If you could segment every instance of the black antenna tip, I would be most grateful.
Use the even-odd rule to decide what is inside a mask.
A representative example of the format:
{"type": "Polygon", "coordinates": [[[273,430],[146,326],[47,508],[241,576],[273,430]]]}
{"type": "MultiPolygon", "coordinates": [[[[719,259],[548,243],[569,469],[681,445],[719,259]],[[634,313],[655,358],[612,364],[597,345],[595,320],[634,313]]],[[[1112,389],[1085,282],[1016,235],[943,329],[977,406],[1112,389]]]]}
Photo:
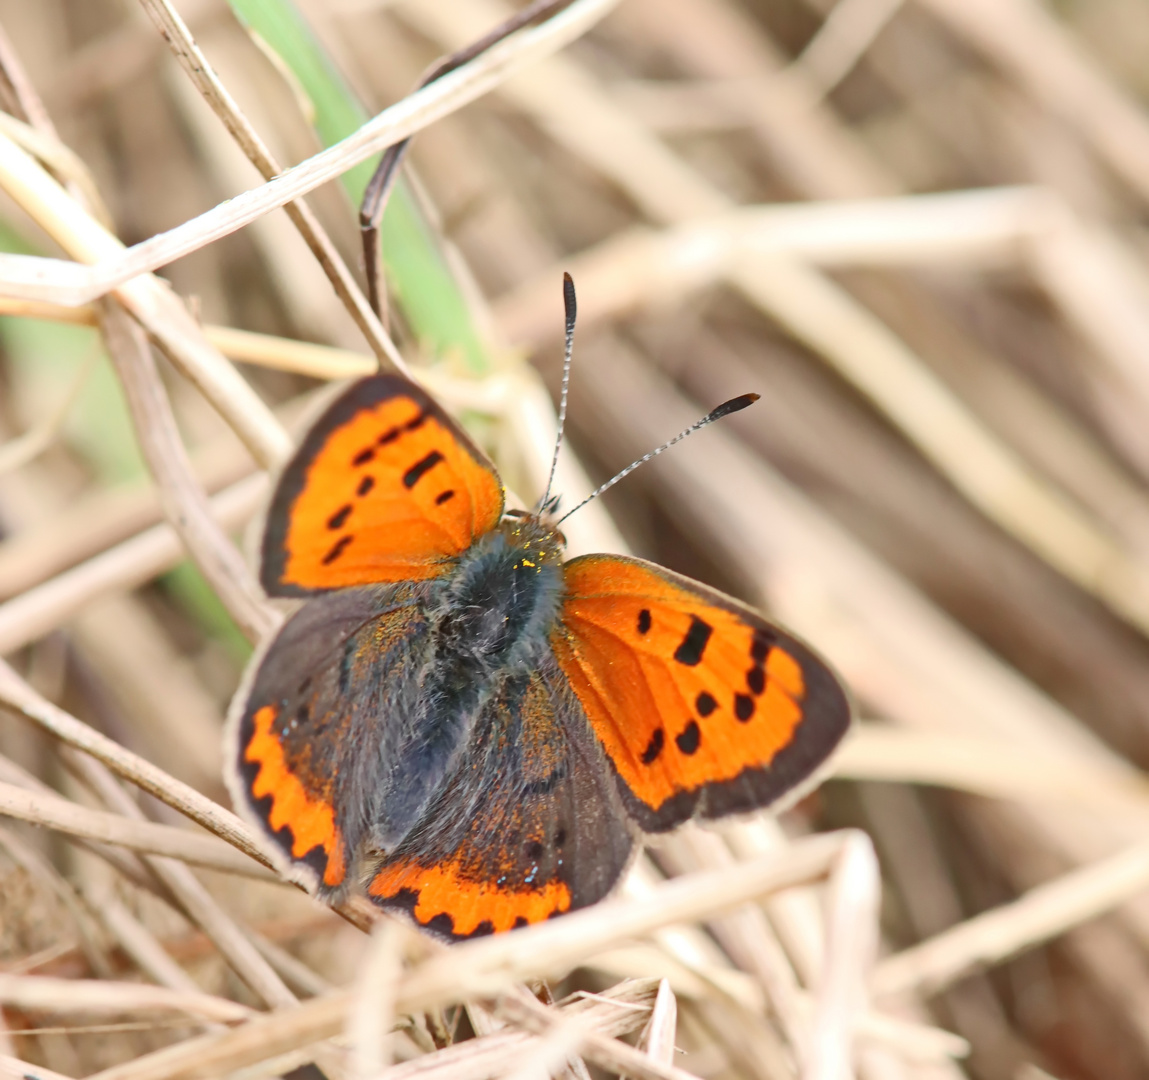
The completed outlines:
{"type": "Polygon", "coordinates": [[[577,314],[577,302],[573,279],[569,273],[564,272],[563,279],[563,293],[567,333],[572,332],[577,314]]]}
{"type": "Polygon", "coordinates": [[[759,399],[761,395],[754,393],[749,393],[729,400],[715,408],[706,418],[707,423],[714,421],[744,409],[759,399]]]}

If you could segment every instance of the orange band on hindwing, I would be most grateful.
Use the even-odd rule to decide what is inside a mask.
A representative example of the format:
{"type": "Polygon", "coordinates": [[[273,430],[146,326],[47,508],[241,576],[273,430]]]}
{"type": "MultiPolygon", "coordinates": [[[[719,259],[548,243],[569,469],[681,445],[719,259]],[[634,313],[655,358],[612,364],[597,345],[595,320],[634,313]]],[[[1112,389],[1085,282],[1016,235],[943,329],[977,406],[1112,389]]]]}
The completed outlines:
{"type": "Polygon", "coordinates": [[[250,790],[253,801],[270,799],[270,807],[265,816],[267,826],[281,845],[280,834],[286,828],[292,837],[288,851],[293,860],[304,861],[318,849],[323,852],[322,883],[330,888],[338,888],[346,878],[346,856],[342,836],[335,820],[334,808],[327,802],[310,795],[288,766],[281,743],[273,729],[278,710],[272,706],[263,706],[252,717],[253,732],[243,751],[243,760],[258,767],[258,774],[251,783],[250,790]]]}
{"type": "Polygon", "coordinates": [[[437,930],[452,937],[469,937],[478,933],[503,932],[519,926],[537,923],[570,910],[572,893],[564,881],[549,881],[537,890],[503,890],[497,881],[473,881],[466,876],[457,862],[425,867],[409,861],[398,861],[381,869],[368,886],[369,895],[389,906],[407,910],[419,925],[427,927],[444,917],[450,919],[450,927],[436,926],[437,930]]]}

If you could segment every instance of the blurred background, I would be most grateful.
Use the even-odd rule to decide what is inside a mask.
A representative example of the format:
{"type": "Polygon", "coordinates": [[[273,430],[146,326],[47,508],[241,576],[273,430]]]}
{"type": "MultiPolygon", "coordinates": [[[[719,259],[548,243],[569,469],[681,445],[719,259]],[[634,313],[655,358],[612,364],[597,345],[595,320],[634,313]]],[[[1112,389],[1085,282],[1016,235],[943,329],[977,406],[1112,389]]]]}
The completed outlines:
{"type": "MultiPolygon", "coordinates": [[[[627,478],[571,535],[573,548],[625,547],[759,605],[828,654],[854,690],[867,734],[826,784],[783,817],[789,835],[853,824],[873,836],[883,869],[883,952],[892,954],[1140,840],[1149,817],[1140,771],[1149,759],[1149,164],[1149,7],[1132,0],[626,0],[575,45],[417,136],[383,228],[394,336],[410,363],[425,366],[525,500],[535,499],[548,462],[527,425],[552,423],[538,378],[557,396],[562,330],[561,272],[574,274],[581,301],[567,429],[570,449],[597,483],[725,398],[754,390],[762,401],[627,478]]],[[[66,577],[161,519],[117,378],[88,315],[8,304],[0,324],[0,650],[38,692],[223,803],[219,749],[223,716],[251,647],[192,564],[159,565],[141,582],[112,570],[92,589],[66,577]]],[[[0,105],[50,145],[40,157],[126,246],[178,225],[260,181],[140,6],[127,0],[0,0],[1,45],[35,93],[0,85],[0,105]]],[[[280,164],[300,162],[410,91],[433,60],[472,41],[509,12],[493,0],[180,0],[176,6],[230,93],[280,164]]],[[[961,1034],[973,1048],[966,1061],[881,1075],[1130,1080],[1149,1074],[1149,906],[1132,902],[984,972],[890,995],[902,1013],[961,1034]]],[[[257,392],[290,426],[327,370],[344,375],[372,359],[362,335],[281,210],[161,270],[203,325],[269,336],[222,345],[257,392]],[[298,362],[280,339],[332,347],[298,362]]],[[[0,844],[0,968],[74,976],[131,968],[74,905],[117,894],[205,987],[243,995],[211,947],[173,913],[54,835],[14,825],[0,844]]],[[[298,896],[220,876],[211,886],[278,950],[335,983],[350,977],[358,935],[298,896]]],[[[72,1077],[163,1045],[164,1029],[17,1034],[50,1026],[42,1017],[7,1011],[12,1051],[72,1077]]],[[[209,493],[237,484],[256,464],[199,390],[164,364],[163,374],[195,472],[209,493]]],[[[684,1004],[685,1067],[709,1077],[781,1077],[701,1007],[684,1004]]],[[[371,162],[309,196],[310,205],[355,276],[363,274],[356,211],[371,162]]],[[[0,749],[13,768],[82,799],[47,738],[5,716],[0,749]]],[[[0,195],[0,249],[56,257],[65,253],[19,199],[0,195]]],[[[567,504],[587,486],[571,461],[567,504]]]]}

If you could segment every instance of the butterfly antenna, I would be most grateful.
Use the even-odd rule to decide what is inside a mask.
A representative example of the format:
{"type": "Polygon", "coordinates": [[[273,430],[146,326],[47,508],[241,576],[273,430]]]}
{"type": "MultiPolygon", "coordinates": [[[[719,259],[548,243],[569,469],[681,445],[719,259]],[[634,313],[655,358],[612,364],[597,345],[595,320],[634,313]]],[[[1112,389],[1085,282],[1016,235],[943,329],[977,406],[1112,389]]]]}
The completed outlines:
{"type": "Polygon", "coordinates": [[[558,459],[563,438],[568,398],[569,378],[573,349],[573,339],[577,313],[577,302],[573,279],[569,273],[564,273],[563,284],[563,293],[565,313],[565,340],[560,401],[556,439],[549,476],[544,494],[538,505],[540,511],[547,508],[556,471],[558,459]]]}
{"type": "Polygon", "coordinates": [[[671,439],[632,463],[596,489],[590,495],[562,517],[556,524],[560,524],[578,510],[610,488],[636,469],[703,427],[747,407],[759,399],[760,395],[751,393],[728,400],[671,439]]]}

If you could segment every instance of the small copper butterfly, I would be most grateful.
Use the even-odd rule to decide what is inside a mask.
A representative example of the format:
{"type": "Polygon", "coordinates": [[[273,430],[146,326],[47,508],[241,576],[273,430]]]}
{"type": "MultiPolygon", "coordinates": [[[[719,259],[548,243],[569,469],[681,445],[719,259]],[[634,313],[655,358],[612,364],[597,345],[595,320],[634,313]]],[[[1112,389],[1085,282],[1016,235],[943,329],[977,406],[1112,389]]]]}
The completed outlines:
{"type": "MultiPolygon", "coordinates": [[[[563,560],[564,541],[546,500],[537,513],[505,512],[503,487],[493,465],[425,391],[401,375],[377,375],[352,383],[311,427],[274,488],[261,544],[261,582],[269,595],[305,601],[255,657],[231,708],[227,754],[234,801],[265,837],[282,872],[330,901],[362,882],[372,902],[449,941],[525,926],[602,900],[623,875],[641,834],[662,833],[690,819],[711,819],[769,806],[799,788],[830,754],[851,724],[849,697],[827,664],[802,642],[730,597],[649,562],[604,553],[563,560]]],[[[568,286],[568,347],[573,324],[573,290],[568,286]]]]}

